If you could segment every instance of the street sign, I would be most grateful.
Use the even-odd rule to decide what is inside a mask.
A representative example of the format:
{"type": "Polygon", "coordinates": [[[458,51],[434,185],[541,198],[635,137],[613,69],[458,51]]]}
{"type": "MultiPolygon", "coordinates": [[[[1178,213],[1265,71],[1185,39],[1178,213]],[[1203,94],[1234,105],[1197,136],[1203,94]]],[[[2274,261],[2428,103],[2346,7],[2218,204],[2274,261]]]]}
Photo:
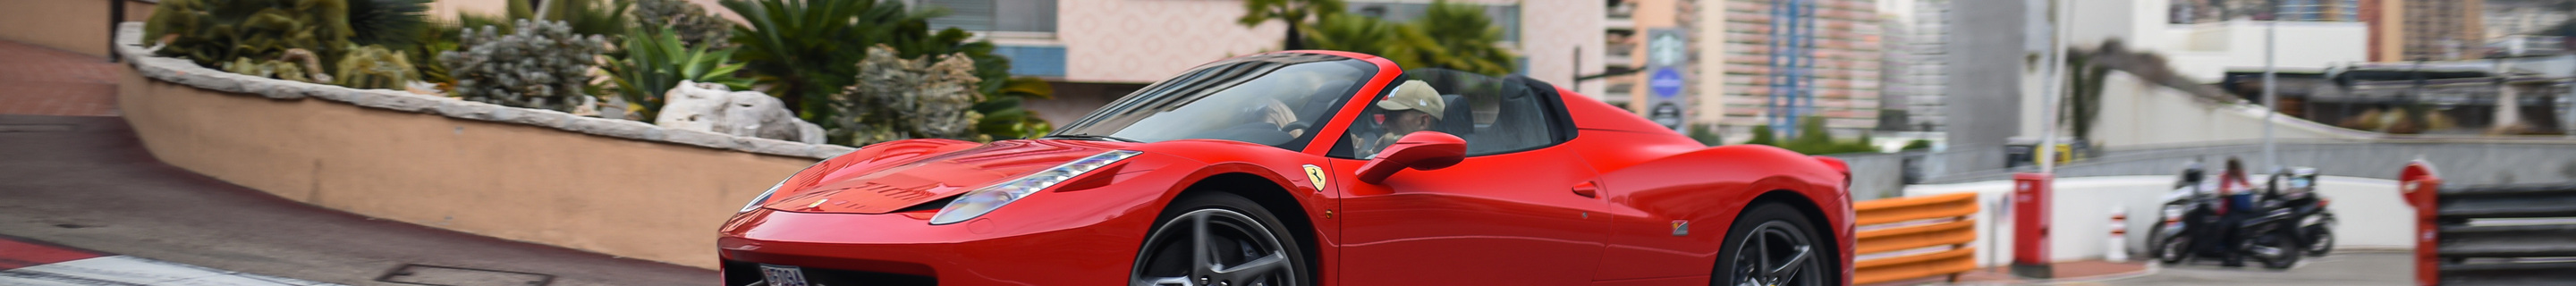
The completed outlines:
{"type": "Polygon", "coordinates": [[[1649,80],[1648,84],[1651,90],[1658,98],[1670,98],[1675,96],[1681,92],[1686,82],[1682,75],[1677,71],[1670,67],[1661,67],[1656,70],[1649,80]]]}
{"type": "Polygon", "coordinates": [[[1689,30],[1684,28],[1655,28],[1647,30],[1646,89],[1650,96],[1643,97],[1644,102],[1640,102],[1645,108],[1639,110],[1650,120],[1678,132],[1685,131],[1691,124],[1691,111],[1695,105],[1691,95],[1688,71],[1691,57],[1687,35],[1689,30]]]}

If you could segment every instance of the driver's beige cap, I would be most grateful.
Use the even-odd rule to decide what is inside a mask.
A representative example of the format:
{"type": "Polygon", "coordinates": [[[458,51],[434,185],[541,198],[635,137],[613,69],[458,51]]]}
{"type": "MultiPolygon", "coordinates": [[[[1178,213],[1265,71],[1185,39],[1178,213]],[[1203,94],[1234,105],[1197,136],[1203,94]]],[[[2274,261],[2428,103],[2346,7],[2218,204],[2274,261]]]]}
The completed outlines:
{"type": "Polygon", "coordinates": [[[1392,111],[1409,110],[1419,110],[1439,119],[1445,115],[1445,102],[1439,97],[1439,92],[1425,82],[1418,80],[1410,80],[1397,87],[1393,94],[1375,105],[1379,108],[1392,111]]]}

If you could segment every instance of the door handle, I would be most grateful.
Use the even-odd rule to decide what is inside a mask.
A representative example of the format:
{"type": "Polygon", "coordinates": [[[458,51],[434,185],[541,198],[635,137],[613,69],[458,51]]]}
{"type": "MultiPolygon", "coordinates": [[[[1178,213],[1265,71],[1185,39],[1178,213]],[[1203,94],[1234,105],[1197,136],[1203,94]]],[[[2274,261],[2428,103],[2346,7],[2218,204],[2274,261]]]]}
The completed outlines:
{"type": "Polygon", "coordinates": [[[1574,194],[1589,198],[1597,198],[1598,188],[1596,184],[1590,181],[1587,181],[1574,186],[1571,190],[1574,194]]]}

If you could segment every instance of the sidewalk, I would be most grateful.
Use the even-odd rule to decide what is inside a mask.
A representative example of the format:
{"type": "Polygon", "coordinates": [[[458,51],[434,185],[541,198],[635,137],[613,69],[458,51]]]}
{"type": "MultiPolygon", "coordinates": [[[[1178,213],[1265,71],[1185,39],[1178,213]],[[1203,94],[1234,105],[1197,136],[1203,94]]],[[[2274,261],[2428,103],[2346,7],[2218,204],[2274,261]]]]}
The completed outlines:
{"type": "Polygon", "coordinates": [[[120,63],[110,63],[102,58],[10,41],[0,41],[0,114],[79,116],[116,116],[115,99],[117,75],[123,71],[120,63]]]}
{"type": "Polygon", "coordinates": [[[1986,285],[2039,284],[2072,281],[2090,281],[2131,277],[2148,274],[2149,266],[2144,261],[2134,261],[2117,263],[2104,261],[2076,261],[2052,263],[2053,279],[2029,279],[2013,275],[2007,267],[1996,267],[1973,270],[1961,274],[1956,283],[1949,283],[1945,277],[1937,277],[1870,284],[1866,286],[1927,285],[1951,284],[1956,285],[1986,285]]]}
{"type": "Polygon", "coordinates": [[[163,164],[146,152],[121,117],[0,115],[0,199],[0,233],[69,247],[249,273],[349,285],[484,285],[459,281],[543,281],[541,285],[706,285],[718,282],[715,271],[480,236],[419,225],[375,219],[291,201],[163,164]]]}

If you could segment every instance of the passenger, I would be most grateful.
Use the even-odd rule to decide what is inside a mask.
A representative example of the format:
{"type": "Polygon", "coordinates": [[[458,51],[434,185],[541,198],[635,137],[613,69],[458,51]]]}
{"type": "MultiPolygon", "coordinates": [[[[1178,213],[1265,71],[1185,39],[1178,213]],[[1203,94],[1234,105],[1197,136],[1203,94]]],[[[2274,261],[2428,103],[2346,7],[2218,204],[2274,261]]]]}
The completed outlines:
{"type": "Polygon", "coordinates": [[[1376,154],[1403,136],[1414,132],[1428,130],[1440,121],[1447,107],[1439,92],[1425,82],[1418,80],[1411,80],[1402,84],[1389,96],[1373,105],[1377,108],[1383,110],[1377,121],[1383,126],[1384,132],[1372,137],[1356,132],[1349,132],[1354,148],[1354,155],[1360,158],[1374,158],[1376,154]]]}
{"type": "Polygon", "coordinates": [[[2216,244],[2223,253],[2223,267],[2241,267],[2244,259],[2236,247],[2246,234],[2238,232],[2241,222],[2256,214],[2253,198],[2256,191],[2239,158],[2230,157],[2227,161],[2219,182],[2216,212],[2220,215],[2220,221],[2213,230],[2224,234],[2216,244]]]}

